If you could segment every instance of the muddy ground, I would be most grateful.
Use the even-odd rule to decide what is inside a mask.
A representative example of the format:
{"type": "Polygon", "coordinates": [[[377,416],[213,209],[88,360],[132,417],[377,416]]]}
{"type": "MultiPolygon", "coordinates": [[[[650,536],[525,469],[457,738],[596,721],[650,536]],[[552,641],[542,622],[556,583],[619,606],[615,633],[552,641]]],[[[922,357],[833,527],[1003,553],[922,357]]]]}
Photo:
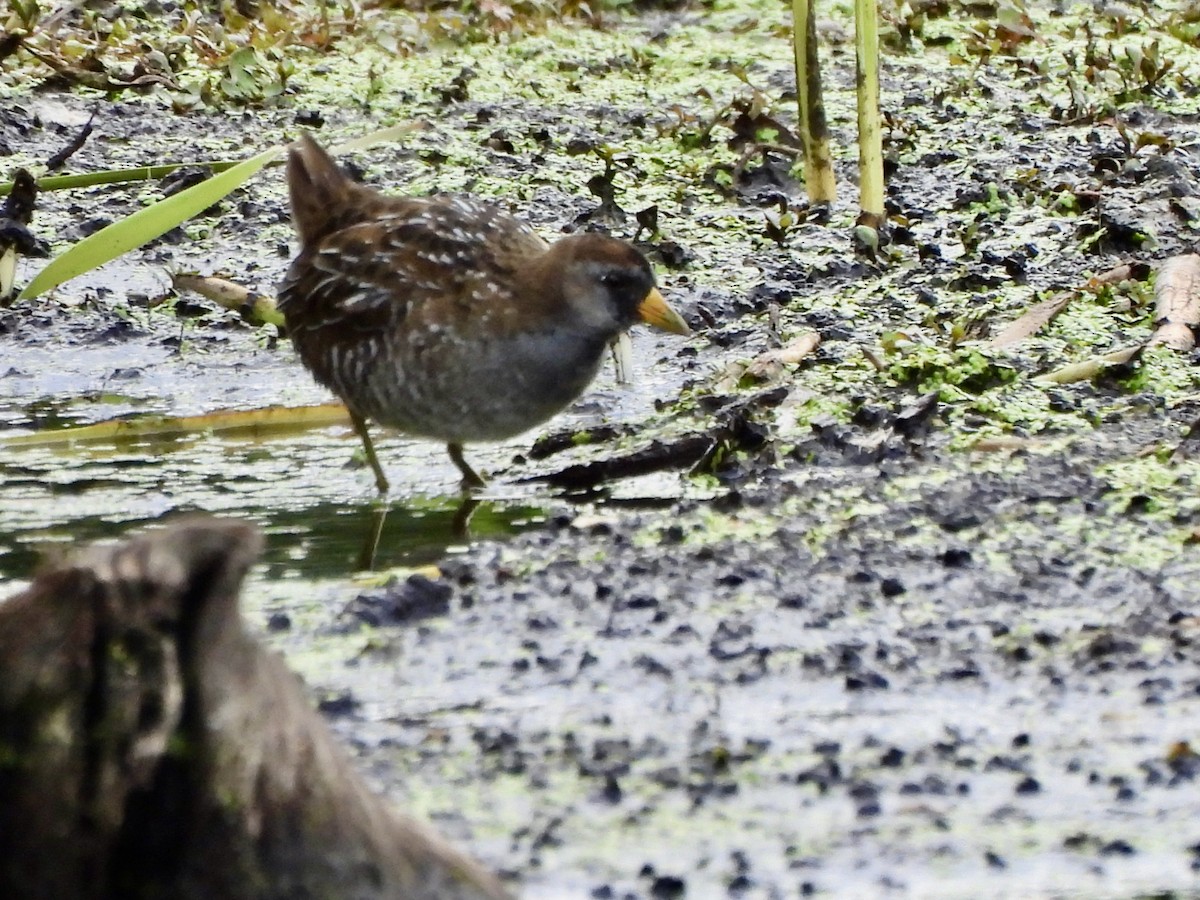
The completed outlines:
{"type": "MultiPolygon", "coordinates": [[[[393,190],[473,190],[516,208],[548,233],[591,226],[632,237],[636,212],[657,205],[659,234],[642,235],[666,292],[697,329],[690,341],[638,333],[636,383],[616,386],[609,373],[545,434],[613,424],[621,436],[532,459],[533,435],[469,453],[495,479],[464,538],[453,533],[457,474],[437,448],[391,436],[377,445],[397,491],[380,505],[344,427],[257,438],[202,433],[141,443],[15,446],[2,438],[139,412],[174,415],[324,401],[281,337],[191,296],[165,303],[166,267],[199,268],[269,291],[287,264],[289,232],[279,170],[269,171],[207,216],[51,294],[0,313],[0,573],[19,582],[47,545],[112,536],[183,510],[203,509],[258,521],[270,547],[245,596],[253,622],[304,676],[371,781],[504,872],[526,897],[1200,897],[1200,628],[1197,469],[1188,430],[1200,415],[1194,354],[1156,348],[1089,381],[1048,385],[1037,376],[1148,338],[1155,318],[1146,282],[1080,291],[1090,275],[1193,250],[1200,220],[1200,54],[1173,7],[1085,10],[1040,5],[1011,32],[1013,7],[933,7],[920,25],[891,11],[884,84],[893,240],[874,261],[853,252],[852,49],[826,28],[829,95],[843,196],[826,221],[808,212],[787,156],[746,143],[782,144],[795,119],[785,9],[766,3],[645,11],[595,29],[577,20],[495,40],[436,43],[395,54],[402,12],[383,13],[321,55],[296,49],[297,72],[283,96],[244,108],[172,112],[169,91],[109,96],[40,82],[10,60],[0,87],[0,140],[6,169],[47,160],[97,111],[96,131],[69,163],[72,172],[181,160],[241,157],[314,125],[328,142],[406,117],[431,122],[412,142],[357,157],[368,181],[393,190]],[[707,435],[713,450],[691,474],[683,464],[576,493],[522,478],[707,435]],[[988,338],[1052,291],[1071,291],[1071,305],[1042,332],[1008,349],[989,349],[988,338]],[[761,383],[731,368],[812,330],[822,339],[814,354],[761,383]],[[373,568],[436,564],[441,578],[361,572],[362,547],[386,510],[373,568]],[[1120,60],[1157,39],[1168,72],[1120,60]],[[607,157],[614,205],[602,205],[607,157]]],[[[34,228],[57,250],[162,194],[156,184],[43,194],[34,228]]]]}

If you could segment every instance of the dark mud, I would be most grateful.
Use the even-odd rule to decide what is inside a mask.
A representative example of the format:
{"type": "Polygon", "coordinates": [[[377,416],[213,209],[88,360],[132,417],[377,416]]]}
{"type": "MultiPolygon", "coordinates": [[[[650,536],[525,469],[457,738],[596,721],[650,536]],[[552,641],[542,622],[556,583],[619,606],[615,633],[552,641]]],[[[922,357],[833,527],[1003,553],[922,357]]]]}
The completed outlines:
{"type": "MultiPolygon", "coordinates": [[[[852,203],[844,199],[827,226],[805,219],[801,188],[776,156],[739,173],[738,121],[718,121],[709,146],[694,139],[722,103],[762,92],[779,120],[793,122],[783,10],[633,17],[602,33],[581,28],[395,60],[373,118],[427,117],[433,125],[406,146],[364,156],[368,180],[397,190],[466,189],[500,197],[550,233],[598,221],[630,237],[636,212],[656,203],[662,234],[648,238],[666,292],[699,330],[690,344],[637,334],[638,381],[629,389],[605,379],[549,431],[613,424],[620,438],[532,460],[533,435],[470,455],[498,477],[466,540],[453,535],[455,473],[437,448],[392,437],[380,443],[382,461],[400,490],[383,521],[377,565],[437,563],[452,593],[422,607],[423,582],[384,589],[352,572],[379,519],[367,472],[346,466],[356,444],[344,428],[251,442],[231,437],[64,449],[1,447],[0,570],[21,579],[43,544],[102,536],[187,508],[242,515],[266,527],[269,556],[245,592],[259,623],[306,679],[373,782],[513,878],[529,897],[1200,897],[1200,734],[1197,462],[1176,448],[1200,413],[1195,359],[1158,349],[1091,382],[1048,387],[1033,376],[1148,337],[1153,317],[1145,284],[1079,296],[1047,330],[1012,349],[990,352],[982,343],[1050,290],[1066,290],[1130,258],[1152,262],[1195,248],[1200,217],[1200,127],[1197,50],[1177,40],[1170,88],[1118,96],[1092,84],[1070,91],[1063,49],[1083,53],[1078,14],[1037,10],[1038,38],[989,57],[986,22],[963,10],[928,24],[926,47],[892,54],[885,65],[893,242],[875,263],[851,252],[852,203]],[[705,473],[662,472],[576,496],[518,479],[713,430],[719,411],[762,387],[725,379],[726,369],[812,328],[822,346],[782,380],[787,398],[748,417],[763,440],[709,455],[705,473]],[[607,207],[588,182],[606,170],[596,145],[624,154],[607,207]],[[764,224],[782,202],[797,218],[779,241],[764,224]],[[461,92],[444,91],[469,63],[476,75],[461,92]]],[[[289,237],[279,175],[268,173],[197,224],[41,300],[0,313],[0,420],[12,433],[133,412],[180,413],[322,400],[283,340],[200,303],[149,309],[167,281],[157,266],[196,266],[268,291],[286,264],[289,237]]],[[[81,168],[143,163],[146,144],[166,158],[245,155],[295,130],[322,103],[326,139],[367,129],[363,105],[331,97],[360,83],[325,59],[333,74],[306,76],[283,105],[242,115],[174,117],[150,100],[103,103],[96,134],[72,161],[81,168]]],[[[18,95],[0,118],[14,162],[47,158],[66,141],[94,103],[74,94],[18,95]]],[[[156,187],[46,196],[34,225],[58,245],[158,194],[156,187]]],[[[838,44],[827,57],[842,184],[851,170],[850,50],[838,44]]],[[[1161,9],[1112,41],[1149,41],[1161,9]]]]}

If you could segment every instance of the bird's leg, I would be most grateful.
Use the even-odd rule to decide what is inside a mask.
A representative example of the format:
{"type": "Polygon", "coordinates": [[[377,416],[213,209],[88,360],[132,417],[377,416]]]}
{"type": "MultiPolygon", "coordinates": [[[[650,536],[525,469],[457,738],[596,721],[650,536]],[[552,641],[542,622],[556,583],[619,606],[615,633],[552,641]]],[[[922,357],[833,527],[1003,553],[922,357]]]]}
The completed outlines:
{"type": "Polygon", "coordinates": [[[464,458],[462,443],[447,443],[447,450],[452,460],[463,476],[462,485],[464,489],[482,488],[486,486],[486,481],[474,471],[464,458]]]}
{"type": "Polygon", "coordinates": [[[355,571],[370,571],[374,569],[378,547],[389,508],[386,504],[380,503],[371,512],[371,525],[356,562],[355,571]]]}
{"type": "Polygon", "coordinates": [[[452,521],[452,536],[457,539],[468,539],[470,535],[469,525],[473,514],[482,501],[479,497],[468,495],[461,500],[452,521]]]}
{"type": "Polygon", "coordinates": [[[389,483],[380,465],[371,440],[365,418],[351,411],[349,413],[354,428],[362,442],[366,458],[375,476],[377,488],[380,494],[386,494],[389,489],[389,483]]]}

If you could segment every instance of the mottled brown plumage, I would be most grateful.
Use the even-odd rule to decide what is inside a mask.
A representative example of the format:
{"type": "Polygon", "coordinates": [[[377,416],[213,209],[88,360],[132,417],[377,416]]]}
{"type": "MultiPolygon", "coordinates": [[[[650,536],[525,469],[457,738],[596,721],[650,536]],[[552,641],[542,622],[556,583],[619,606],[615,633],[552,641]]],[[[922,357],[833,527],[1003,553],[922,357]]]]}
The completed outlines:
{"type": "Polygon", "coordinates": [[[302,245],[280,288],[279,303],[298,354],[317,379],[346,402],[382,492],[388,488],[365,427],[367,418],[413,435],[443,440],[469,486],[483,483],[461,457],[464,442],[507,439],[545,421],[577,398],[596,375],[607,345],[639,320],[685,335],[688,327],[658,294],[649,264],[637,250],[620,240],[593,234],[570,236],[549,245],[527,225],[491,205],[467,198],[390,197],[350,180],[309,136],[294,145],[287,163],[293,218],[302,245]]]}

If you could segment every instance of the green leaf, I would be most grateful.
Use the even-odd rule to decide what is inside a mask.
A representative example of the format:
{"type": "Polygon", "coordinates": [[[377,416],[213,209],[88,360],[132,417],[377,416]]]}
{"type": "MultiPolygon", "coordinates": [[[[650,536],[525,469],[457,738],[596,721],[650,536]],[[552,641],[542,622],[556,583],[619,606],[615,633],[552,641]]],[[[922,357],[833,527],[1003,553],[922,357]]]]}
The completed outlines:
{"type": "MultiPolygon", "coordinates": [[[[135,248],[149,242],[221,200],[286,150],[287,145],[278,145],[233,166],[203,182],[136,212],[125,219],[114,223],[78,242],[48,264],[21,292],[19,299],[33,298],[71,279],[90,271],[135,248]]],[[[332,155],[368,148],[402,136],[424,127],[422,123],[407,122],[374,132],[330,148],[332,155]]]]}
{"type": "MultiPolygon", "coordinates": [[[[37,180],[37,187],[39,192],[98,186],[106,184],[158,179],[179,169],[202,164],[216,172],[224,171],[237,165],[242,161],[224,161],[186,162],[146,166],[127,169],[107,170],[64,175],[41,176],[37,180]]],[[[12,193],[13,181],[0,183],[0,199],[12,193]]]]}
{"type": "Polygon", "coordinates": [[[271,148],[211,178],[141,210],[87,237],[50,262],[21,292],[20,299],[33,298],[73,278],[92,270],[126,252],[149,242],[222,199],[283,152],[285,145],[271,148]]]}

